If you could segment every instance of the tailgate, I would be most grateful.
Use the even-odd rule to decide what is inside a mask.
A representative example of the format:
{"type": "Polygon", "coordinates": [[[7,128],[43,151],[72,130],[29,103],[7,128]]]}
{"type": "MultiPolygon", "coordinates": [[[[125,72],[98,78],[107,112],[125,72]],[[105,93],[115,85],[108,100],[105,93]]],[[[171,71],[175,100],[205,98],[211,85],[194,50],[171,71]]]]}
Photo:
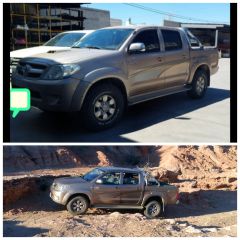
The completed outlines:
{"type": "Polygon", "coordinates": [[[177,187],[175,186],[169,185],[165,187],[170,188],[167,191],[167,195],[166,197],[167,199],[166,198],[167,202],[165,203],[170,204],[177,204],[179,200],[179,191],[177,187]]]}

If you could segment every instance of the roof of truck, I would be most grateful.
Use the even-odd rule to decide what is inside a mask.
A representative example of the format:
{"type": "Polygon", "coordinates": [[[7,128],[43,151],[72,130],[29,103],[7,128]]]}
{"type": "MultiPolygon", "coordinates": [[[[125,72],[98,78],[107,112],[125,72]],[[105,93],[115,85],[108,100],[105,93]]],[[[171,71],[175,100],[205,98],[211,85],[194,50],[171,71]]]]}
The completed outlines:
{"type": "Polygon", "coordinates": [[[124,28],[128,29],[131,28],[129,29],[133,29],[138,30],[136,29],[152,28],[157,27],[163,29],[184,29],[180,27],[170,27],[166,26],[152,25],[129,25],[127,26],[115,26],[103,28],[101,29],[126,29],[124,28]]]}
{"type": "Polygon", "coordinates": [[[96,30],[73,30],[69,31],[64,31],[60,33],[86,33],[84,34],[90,33],[96,30]]]}
{"type": "Polygon", "coordinates": [[[143,172],[143,169],[137,168],[127,168],[119,167],[109,166],[107,167],[98,167],[96,168],[100,169],[104,171],[111,172],[115,171],[124,172],[143,172]]]}

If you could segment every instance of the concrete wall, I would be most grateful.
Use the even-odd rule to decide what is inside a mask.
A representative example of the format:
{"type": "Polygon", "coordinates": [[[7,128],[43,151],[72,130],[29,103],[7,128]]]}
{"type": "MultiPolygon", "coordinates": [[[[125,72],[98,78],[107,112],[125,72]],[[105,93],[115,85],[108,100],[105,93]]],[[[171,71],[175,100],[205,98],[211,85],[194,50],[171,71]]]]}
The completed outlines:
{"type": "Polygon", "coordinates": [[[110,21],[110,25],[113,26],[122,26],[122,20],[120,19],[115,19],[111,18],[110,21]]]}
{"type": "Polygon", "coordinates": [[[109,27],[110,25],[110,12],[105,10],[96,9],[90,8],[86,8],[82,7],[81,9],[83,12],[83,17],[87,17],[86,18],[83,25],[84,29],[89,30],[93,29],[93,30],[105,27],[109,27]]]}

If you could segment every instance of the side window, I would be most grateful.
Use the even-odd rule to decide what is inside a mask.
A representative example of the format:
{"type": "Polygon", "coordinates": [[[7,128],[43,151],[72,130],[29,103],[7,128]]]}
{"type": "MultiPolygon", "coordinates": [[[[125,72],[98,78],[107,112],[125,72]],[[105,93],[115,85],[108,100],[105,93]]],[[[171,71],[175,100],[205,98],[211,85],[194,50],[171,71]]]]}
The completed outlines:
{"type": "Polygon", "coordinates": [[[148,52],[158,52],[160,51],[160,47],[158,35],[157,30],[143,30],[145,31],[141,31],[133,40],[132,43],[144,43],[146,49],[145,53],[148,52]]]}
{"type": "Polygon", "coordinates": [[[120,184],[120,173],[108,173],[106,174],[100,178],[102,180],[102,184],[111,185],[116,185],[120,184]]]}
{"type": "Polygon", "coordinates": [[[135,173],[124,173],[123,180],[123,184],[126,184],[135,185],[139,184],[139,174],[135,173]]]}
{"type": "Polygon", "coordinates": [[[189,40],[191,47],[200,47],[200,43],[198,39],[189,31],[187,31],[187,36],[189,40]]]}
{"type": "Polygon", "coordinates": [[[171,30],[161,30],[163,38],[164,39],[165,51],[169,51],[178,50],[182,48],[182,41],[179,32],[171,30]]]}

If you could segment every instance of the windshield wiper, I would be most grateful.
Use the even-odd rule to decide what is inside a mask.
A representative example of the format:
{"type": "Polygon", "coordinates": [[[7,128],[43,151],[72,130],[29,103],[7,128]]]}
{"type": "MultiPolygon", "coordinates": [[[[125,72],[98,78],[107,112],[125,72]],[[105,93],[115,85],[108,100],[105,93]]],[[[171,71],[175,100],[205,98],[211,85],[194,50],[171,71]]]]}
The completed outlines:
{"type": "Polygon", "coordinates": [[[73,46],[70,48],[82,48],[95,49],[104,49],[96,46],[87,46],[81,47],[77,46],[73,46]]]}
{"type": "Polygon", "coordinates": [[[100,47],[94,46],[86,46],[83,48],[96,49],[102,49],[100,47]]]}

